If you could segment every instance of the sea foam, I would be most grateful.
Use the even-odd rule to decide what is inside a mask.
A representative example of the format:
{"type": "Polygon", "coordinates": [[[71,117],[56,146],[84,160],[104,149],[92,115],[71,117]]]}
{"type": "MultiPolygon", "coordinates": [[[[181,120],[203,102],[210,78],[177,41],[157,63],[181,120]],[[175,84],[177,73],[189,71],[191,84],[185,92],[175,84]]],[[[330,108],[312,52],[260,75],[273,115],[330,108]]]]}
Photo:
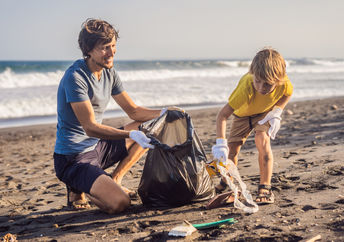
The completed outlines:
{"type": "MultiPolygon", "coordinates": [[[[125,89],[137,104],[151,107],[175,105],[181,105],[188,106],[193,105],[222,104],[226,102],[230,94],[235,88],[240,77],[247,72],[250,64],[250,60],[214,60],[182,61],[120,61],[115,64],[125,89]]],[[[56,93],[59,82],[71,62],[0,62],[0,119],[18,118],[36,116],[56,115],[56,93]]],[[[343,80],[344,72],[344,60],[328,59],[287,59],[287,73],[294,87],[293,99],[311,99],[332,96],[344,96],[343,80]]],[[[111,100],[107,110],[120,110],[115,102],[111,100]]]]}

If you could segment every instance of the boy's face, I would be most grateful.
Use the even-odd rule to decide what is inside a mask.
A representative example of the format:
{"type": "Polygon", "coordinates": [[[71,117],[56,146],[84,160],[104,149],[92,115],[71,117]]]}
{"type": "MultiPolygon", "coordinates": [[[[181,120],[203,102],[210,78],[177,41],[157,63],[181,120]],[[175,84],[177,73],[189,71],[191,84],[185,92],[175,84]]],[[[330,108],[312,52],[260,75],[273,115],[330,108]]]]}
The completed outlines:
{"type": "Polygon", "coordinates": [[[263,95],[265,95],[270,93],[275,89],[277,85],[276,84],[272,84],[272,85],[264,81],[258,79],[254,76],[253,84],[256,91],[263,95]]]}

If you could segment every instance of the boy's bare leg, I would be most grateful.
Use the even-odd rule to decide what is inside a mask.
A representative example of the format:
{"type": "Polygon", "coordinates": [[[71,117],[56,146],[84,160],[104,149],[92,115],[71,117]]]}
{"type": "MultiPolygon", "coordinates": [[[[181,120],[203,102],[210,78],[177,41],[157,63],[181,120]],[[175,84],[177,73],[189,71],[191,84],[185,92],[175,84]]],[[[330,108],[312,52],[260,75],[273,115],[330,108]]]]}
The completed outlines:
{"type": "MultiPolygon", "coordinates": [[[[121,186],[122,181],[122,180],[124,176],[129,170],[144,154],[144,153],[148,151],[148,149],[144,149],[139,145],[132,140],[130,139],[126,139],[126,145],[128,152],[128,156],[119,163],[115,169],[112,174],[113,179],[125,192],[129,194],[131,192],[130,190],[126,188],[121,186]]],[[[140,123],[136,122],[133,122],[124,127],[125,130],[137,130],[140,123]]]]}
{"type": "Polygon", "coordinates": [[[122,190],[120,186],[113,181],[109,176],[105,175],[101,175],[96,179],[91,188],[90,192],[91,193],[87,195],[90,200],[102,210],[110,214],[117,213],[122,211],[127,208],[130,204],[130,199],[128,195],[122,190]]]}
{"type": "Polygon", "coordinates": [[[242,142],[232,142],[228,144],[229,149],[229,153],[228,158],[233,161],[236,166],[238,163],[238,157],[242,144],[242,142]]]}
{"type": "MultiPolygon", "coordinates": [[[[273,168],[273,156],[270,143],[270,138],[267,134],[266,132],[261,131],[257,131],[255,137],[255,141],[258,152],[258,157],[260,172],[260,184],[269,185],[271,185],[272,172],[273,168]]],[[[260,193],[263,192],[267,192],[269,191],[265,189],[261,189],[260,193]]],[[[265,198],[261,198],[264,200],[262,201],[256,201],[259,202],[265,202],[265,198]]]]}
{"type": "MultiPolygon", "coordinates": [[[[232,142],[228,144],[229,151],[228,158],[233,161],[236,166],[238,163],[238,157],[242,144],[242,142],[232,142]]],[[[216,187],[216,189],[220,191],[225,189],[221,183],[219,183],[216,187]]],[[[226,183],[223,177],[221,178],[222,182],[222,183],[226,183]]]]}

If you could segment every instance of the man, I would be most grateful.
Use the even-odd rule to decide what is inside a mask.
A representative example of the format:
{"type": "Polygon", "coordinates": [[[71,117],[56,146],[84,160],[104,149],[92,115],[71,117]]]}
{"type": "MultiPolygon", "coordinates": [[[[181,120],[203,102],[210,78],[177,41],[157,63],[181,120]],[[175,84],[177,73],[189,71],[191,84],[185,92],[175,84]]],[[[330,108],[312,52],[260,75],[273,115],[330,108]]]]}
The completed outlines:
{"type": "Polygon", "coordinates": [[[84,59],[78,60],[67,70],[60,83],[57,96],[57,110],[58,116],[57,133],[54,157],[54,164],[57,177],[67,185],[67,199],[68,205],[78,209],[88,207],[85,197],[85,192],[90,200],[102,210],[108,213],[116,213],[122,211],[130,205],[130,196],[131,191],[121,186],[122,179],[125,174],[140,158],[149,148],[154,148],[143,132],[136,130],[142,122],[158,117],[162,110],[154,110],[137,106],[123,89],[119,76],[113,67],[114,55],[116,51],[116,42],[118,38],[118,32],[106,21],[95,19],[88,19],[83,25],[78,40],[84,59]],[[119,129],[101,124],[103,114],[111,96],[134,122],[119,129]],[[110,176],[103,170],[118,162],[117,167],[110,176]]]}

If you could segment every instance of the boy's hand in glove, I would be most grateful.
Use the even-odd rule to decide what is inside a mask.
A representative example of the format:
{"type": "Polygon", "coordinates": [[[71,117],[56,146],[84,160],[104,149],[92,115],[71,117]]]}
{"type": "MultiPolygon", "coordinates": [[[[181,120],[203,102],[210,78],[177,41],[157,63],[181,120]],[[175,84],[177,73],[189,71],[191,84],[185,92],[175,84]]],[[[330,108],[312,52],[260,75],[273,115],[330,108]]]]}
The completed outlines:
{"type": "Polygon", "coordinates": [[[224,163],[227,160],[229,151],[227,143],[227,139],[219,138],[217,138],[216,141],[216,146],[215,144],[212,148],[212,152],[214,159],[218,159],[216,160],[221,161],[224,163]]]}
{"type": "Polygon", "coordinates": [[[268,121],[270,125],[270,129],[268,131],[268,135],[274,140],[276,136],[276,135],[280,128],[281,116],[283,110],[280,108],[278,107],[276,107],[268,113],[262,120],[258,121],[258,124],[262,125],[268,121]]]}

